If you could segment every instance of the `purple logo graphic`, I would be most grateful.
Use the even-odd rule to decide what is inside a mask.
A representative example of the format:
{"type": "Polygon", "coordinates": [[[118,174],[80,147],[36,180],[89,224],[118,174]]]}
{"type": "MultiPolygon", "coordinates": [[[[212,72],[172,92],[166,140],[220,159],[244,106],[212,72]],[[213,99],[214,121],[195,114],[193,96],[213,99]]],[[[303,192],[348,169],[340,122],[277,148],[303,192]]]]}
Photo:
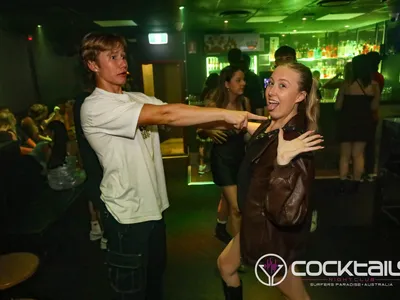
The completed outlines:
{"type": "Polygon", "coordinates": [[[276,273],[279,267],[279,263],[277,259],[269,257],[266,261],[264,265],[260,265],[260,267],[261,267],[272,276],[272,275],[276,273]]]}
{"type": "Polygon", "coordinates": [[[287,266],[285,261],[279,255],[273,254],[268,254],[261,257],[257,262],[255,266],[255,274],[259,282],[267,286],[275,286],[280,284],[286,278],[287,274],[287,266]],[[280,272],[283,267],[283,276],[278,281],[274,280],[280,272]],[[267,281],[261,278],[262,275],[266,276],[267,281]]]}

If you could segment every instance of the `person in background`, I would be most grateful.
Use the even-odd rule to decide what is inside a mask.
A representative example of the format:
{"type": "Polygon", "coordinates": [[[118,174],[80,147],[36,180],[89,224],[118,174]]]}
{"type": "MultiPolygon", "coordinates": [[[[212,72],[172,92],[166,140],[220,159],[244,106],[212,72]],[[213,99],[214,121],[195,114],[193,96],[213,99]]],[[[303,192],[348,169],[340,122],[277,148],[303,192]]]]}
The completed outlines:
{"type": "Polygon", "coordinates": [[[339,89],[344,83],[348,83],[352,82],[353,75],[352,70],[352,62],[350,61],[345,64],[344,69],[344,74],[340,73],[336,74],[333,78],[329,79],[322,87],[324,89],[332,89],[330,90],[339,89]],[[340,77],[343,75],[343,78],[340,77]]]}
{"type": "MultiPolygon", "coordinates": [[[[236,235],[240,230],[241,217],[237,202],[237,192],[236,179],[239,167],[245,151],[244,132],[233,130],[200,129],[199,135],[203,135],[212,139],[214,143],[211,152],[211,167],[214,183],[220,187],[222,191],[222,196],[220,200],[219,209],[223,212],[227,211],[223,207],[229,207],[229,215],[232,225],[232,234],[236,235]],[[226,200],[226,204],[221,202],[226,200]]],[[[232,66],[228,66],[221,71],[219,85],[217,90],[209,100],[207,106],[241,111],[251,111],[249,99],[244,96],[244,90],[246,82],[244,80],[244,73],[240,68],[232,66]]],[[[226,230],[225,216],[218,215],[216,231],[216,237],[227,243],[230,241],[231,237],[226,230]]]]}
{"type": "Polygon", "coordinates": [[[205,100],[210,99],[212,93],[215,92],[216,88],[218,87],[219,79],[219,74],[217,73],[211,73],[207,78],[205,82],[204,87],[200,95],[200,101],[204,102],[205,100]]]}
{"type": "Polygon", "coordinates": [[[14,140],[15,141],[17,140],[16,129],[16,123],[14,115],[8,110],[4,109],[0,112],[0,138],[1,142],[10,141],[14,140]]]}
{"type": "Polygon", "coordinates": [[[252,113],[259,115],[264,115],[264,110],[265,102],[263,98],[263,85],[261,80],[259,76],[253,72],[250,68],[251,59],[249,55],[243,53],[242,57],[243,61],[243,71],[245,75],[245,80],[246,84],[244,94],[245,98],[246,96],[250,101],[250,105],[252,109],[252,113]]]}
{"type": "Polygon", "coordinates": [[[13,140],[18,140],[20,147],[21,154],[24,155],[30,154],[35,148],[38,145],[30,138],[17,126],[17,122],[15,117],[13,113],[7,108],[3,107],[4,108],[0,108],[0,113],[4,113],[6,114],[2,114],[3,118],[7,118],[4,116],[7,116],[8,123],[9,121],[9,126],[7,130],[13,140]]]}
{"type": "Polygon", "coordinates": [[[296,56],[296,52],[293,48],[286,45],[284,45],[277,49],[274,54],[275,60],[275,67],[277,67],[283,64],[285,64],[295,62],[297,61],[296,56]]]}
{"type": "MultiPolygon", "coordinates": [[[[374,177],[375,169],[375,154],[376,142],[375,144],[376,130],[378,125],[379,119],[379,105],[378,108],[373,111],[373,123],[372,134],[371,138],[367,143],[365,149],[365,172],[364,176],[367,181],[373,181],[374,177]]],[[[384,86],[384,79],[383,75],[379,71],[379,65],[381,61],[381,55],[377,52],[370,52],[366,55],[370,63],[372,75],[372,80],[376,81],[379,85],[380,93],[382,93],[384,86]]]]}
{"type": "Polygon", "coordinates": [[[87,180],[85,184],[85,192],[88,202],[89,211],[91,218],[91,228],[89,236],[91,241],[95,241],[101,239],[100,245],[101,249],[106,249],[106,239],[103,235],[103,226],[102,221],[104,217],[105,208],[104,204],[101,200],[101,195],[100,186],[103,175],[103,170],[96,154],[85,137],[82,127],[81,120],[81,108],[86,98],[89,97],[93,90],[91,79],[86,79],[86,87],[84,91],[75,97],[75,102],[73,108],[73,115],[75,127],[75,132],[83,168],[85,171],[87,176],[87,180]]]}
{"type": "MultiPolygon", "coordinates": [[[[203,175],[211,170],[208,164],[209,156],[209,152],[212,141],[212,139],[208,137],[204,138],[197,134],[195,139],[199,140],[199,165],[198,174],[203,175]]],[[[216,73],[211,73],[206,80],[205,85],[202,92],[200,96],[200,101],[204,103],[208,99],[210,99],[218,86],[219,80],[219,75],[216,73]]]]}
{"type": "MultiPolygon", "coordinates": [[[[213,138],[202,134],[203,129],[198,129],[196,138],[200,141],[199,154],[199,174],[202,175],[206,172],[210,171],[209,165],[204,163],[205,161],[205,157],[210,155],[209,153],[211,149],[209,149],[213,142],[218,143],[222,143],[226,142],[227,135],[223,131],[219,130],[215,130],[214,133],[213,138]]],[[[215,237],[221,241],[226,244],[230,241],[232,237],[227,231],[226,227],[228,222],[229,214],[229,208],[228,203],[222,192],[217,209],[217,222],[214,233],[215,237]]],[[[219,83],[220,77],[217,73],[213,73],[209,75],[206,81],[205,86],[200,96],[200,101],[206,102],[213,98],[214,94],[217,90],[219,83]]]]}
{"type": "Polygon", "coordinates": [[[380,93],[379,85],[376,81],[372,80],[372,74],[368,70],[369,61],[367,55],[360,55],[352,58],[352,70],[353,76],[352,81],[344,83],[340,89],[336,100],[335,107],[339,113],[338,128],[337,132],[340,145],[340,182],[339,193],[356,192],[361,181],[364,172],[365,160],[365,149],[366,143],[372,139],[374,125],[373,112],[377,110],[379,105],[380,93]],[[352,159],[353,167],[353,181],[347,180],[350,159],[352,159]]]}
{"type": "Polygon", "coordinates": [[[379,53],[377,52],[370,52],[366,54],[369,61],[370,66],[372,74],[372,80],[376,81],[378,83],[381,93],[382,93],[384,86],[385,82],[384,77],[379,71],[379,65],[381,61],[381,57],[379,53]]]}
{"type": "Polygon", "coordinates": [[[36,143],[40,141],[50,141],[49,137],[45,136],[44,133],[47,124],[53,120],[59,112],[59,108],[55,106],[54,114],[53,112],[48,119],[48,109],[46,105],[42,104],[35,104],[30,107],[28,112],[28,116],[24,118],[21,122],[21,127],[24,132],[36,143]]]}
{"type": "Polygon", "coordinates": [[[69,137],[64,124],[60,121],[52,121],[47,125],[46,130],[47,135],[51,138],[52,142],[49,143],[50,150],[47,164],[47,175],[49,186],[53,189],[59,191],[73,188],[82,184],[86,179],[86,175],[84,171],[77,168],[76,157],[72,156],[69,156],[68,149],[69,137]]]}
{"type": "Polygon", "coordinates": [[[228,55],[228,61],[230,65],[230,66],[237,67],[241,67],[242,65],[242,52],[240,49],[236,48],[233,48],[229,50],[228,55]]]}
{"type": "Polygon", "coordinates": [[[322,85],[320,79],[321,74],[320,73],[318,70],[314,70],[312,74],[314,81],[315,79],[318,84],[317,95],[318,101],[321,101],[322,99],[322,95],[321,91],[322,85]]]}
{"type": "Polygon", "coordinates": [[[89,72],[95,77],[96,87],[90,96],[85,99],[81,109],[81,122],[84,135],[95,152],[103,169],[103,175],[100,187],[102,200],[105,204],[107,210],[104,222],[108,249],[106,257],[110,284],[115,292],[116,299],[125,300],[163,300],[163,279],[166,266],[166,231],[164,212],[169,206],[159,135],[157,125],[178,126],[188,126],[199,125],[220,128],[234,128],[241,130],[248,125],[248,119],[263,120],[267,118],[242,111],[237,111],[215,108],[206,108],[181,104],[167,104],[154,97],[150,97],[142,93],[124,92],[122,88],[126,81],[128,66],[126,57],[127,43],[123,37],[107,33],[89,33],[82,40],[80,52],[82,61],[89,72]]]}

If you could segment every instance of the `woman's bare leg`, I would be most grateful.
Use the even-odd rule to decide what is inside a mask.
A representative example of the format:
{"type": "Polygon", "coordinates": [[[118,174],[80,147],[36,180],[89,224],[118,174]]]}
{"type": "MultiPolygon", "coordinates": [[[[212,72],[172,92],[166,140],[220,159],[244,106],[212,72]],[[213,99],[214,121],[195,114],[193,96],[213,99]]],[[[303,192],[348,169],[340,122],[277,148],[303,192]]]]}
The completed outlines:
{"type": "Polygon", "coordinates": [[[241,264],[240,243],[240,234],[237,234],[230,242],[223,251],[218,258],[217,262],[218,268],[220,272],[222,278],[228,287],[239,287],[241,284],[239,275],[238,270],[241,264]]]}
{"type": "Polygon", "coordinates": [[[349,164],[351,157],[352,148],[352,144],[347,142],[340,144],[340,162],[339,166],[340,170],[340,179],[343,180],[347,179],[347,178],[349,171],[349,164]]]}
{"type": "Polygon", "coordinates": [[[287,275],[284,281],[277,286],[284,296],[286,300],[309,300],[311,299],[307,292],[305,288],[302,280],[301,277],[296,276],[292,273],[291,268],[291,266],[289,266],[287,275]]]}
{"type": "Polygon", "coordinates": [[[225,197],[229,206],[229,213],[230,219],[232,226],[232,236],[236,236],[240,231],[241,218],[241,214],[238,207],[237,196],[237,188],[236,184],[231,186],[226,186],[222,188],[224,197],[225,197]]]}
{"type": "Polygon", "coordinates": [[[357,142],[353,143],[352,151],[351,156],[352,154],[353,164],[353,177],[355,181],[360,181],[363,173],[364,171],[364,154],[366,143],[364,142],[357,142]]]}
{"type": "Polygon", "coordinates": [[[223,193],[221,193],[221,196],[218,207],[217,214],[218,221],[223,222],[221,223],[226,223],[228,219],[229,213],[229,206],[227,201],[223,195],[223,193]]]}
{"type": "Polygon", "coordinates": [[[226,199],[224,197],[222,193],[221,192],[221,197],[219,203],[217,213],[217,223],[215,229],[215,237],[219,239],[221,241],[226,244],[228,244],[232,238],[232,236],[228,233],[227,229],[227,225],[229,213],[229,206],[226,199]]]}

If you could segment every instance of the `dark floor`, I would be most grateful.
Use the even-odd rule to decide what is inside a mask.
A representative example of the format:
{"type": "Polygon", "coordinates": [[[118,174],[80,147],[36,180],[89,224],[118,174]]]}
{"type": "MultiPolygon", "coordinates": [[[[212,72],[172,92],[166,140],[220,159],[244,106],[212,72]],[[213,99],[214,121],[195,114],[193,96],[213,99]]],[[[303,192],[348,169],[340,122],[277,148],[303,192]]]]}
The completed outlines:
{"type": "MultiPolygon", "coordinates": [[[[219,277],[216,271],[216,259],[224,246],[213,237],[216,207],[219,197],[219,189],[213,185],[198,185],[188,186],[187,173],[187,158],[165,160],[168,187],[171,206],[166,215],[168,235],[168,265],[166,277],[166,300],[223,300],[219,277]]],[[[305,260],[339,260],[344,261],[387,260],[400,258],[400,230],[384,219],[377,225],[372,223],[374,184],[363,184],[358,197],[338,197],[335,192],[336,181],[332,180],[318,180],[315,191],[320,222],[318,229],[311,237],[305,260]]],[[[34,277],[11,291],[13,295],[35,294],[45,299],[58,300],[110,300],[111,296],[106,277],[106,270],[103,260],[103,253],[99,248],[98,242],[89,242],[89,226],[85,199],[80,199],[52,231],[50,243],[53,247],[42,261],[40,269],[34,277]]],[[[394,287],[352,287],[313,287],[309,284],[318,281],[306,281],[307,288],[313,300],[400,299],[400,281],[393,281],[394,287]]],[[[257,281],[251,268],[243,276],[245,299],[266,300],[282,299],[276,288],[267,288],[257,281]]]]}

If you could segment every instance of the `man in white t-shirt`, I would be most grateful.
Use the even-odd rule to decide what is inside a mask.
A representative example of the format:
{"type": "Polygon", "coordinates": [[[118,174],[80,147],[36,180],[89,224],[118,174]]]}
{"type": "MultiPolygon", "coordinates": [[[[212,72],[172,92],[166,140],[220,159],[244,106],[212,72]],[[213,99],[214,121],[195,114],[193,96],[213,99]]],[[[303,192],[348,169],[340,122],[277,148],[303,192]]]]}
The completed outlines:
{"type": "Polygon", "coordinates": [[[96,82],[96,88],[90,96],[85,99],[81,109],[82,127],[86,138],[96,153],[103,168],[104,175],[101,184],[101,198],[107,208],[105,224],[105,229],[108,240],[107,262],[109,267],[111,285],[117,294],[117,299],[163,300],[162,282],[166,261],[166,237],[163,213],[169,206],[157,125],[184,126],[209,123],[224,126],[232,125],[238,129],[246,128],[248,119],[264,120],[264,118],[246,112],[225,110],[214,108],[202,108],[178,104],[167,104],[153,97],[149,97],[141,93],[124,93],[121,87],[125,84],[128,67],[125,54],[126,42],[122,37],[110,34],[88,34],[82,40],[81,55],[85,65],[94,77],[96,82]]]}

